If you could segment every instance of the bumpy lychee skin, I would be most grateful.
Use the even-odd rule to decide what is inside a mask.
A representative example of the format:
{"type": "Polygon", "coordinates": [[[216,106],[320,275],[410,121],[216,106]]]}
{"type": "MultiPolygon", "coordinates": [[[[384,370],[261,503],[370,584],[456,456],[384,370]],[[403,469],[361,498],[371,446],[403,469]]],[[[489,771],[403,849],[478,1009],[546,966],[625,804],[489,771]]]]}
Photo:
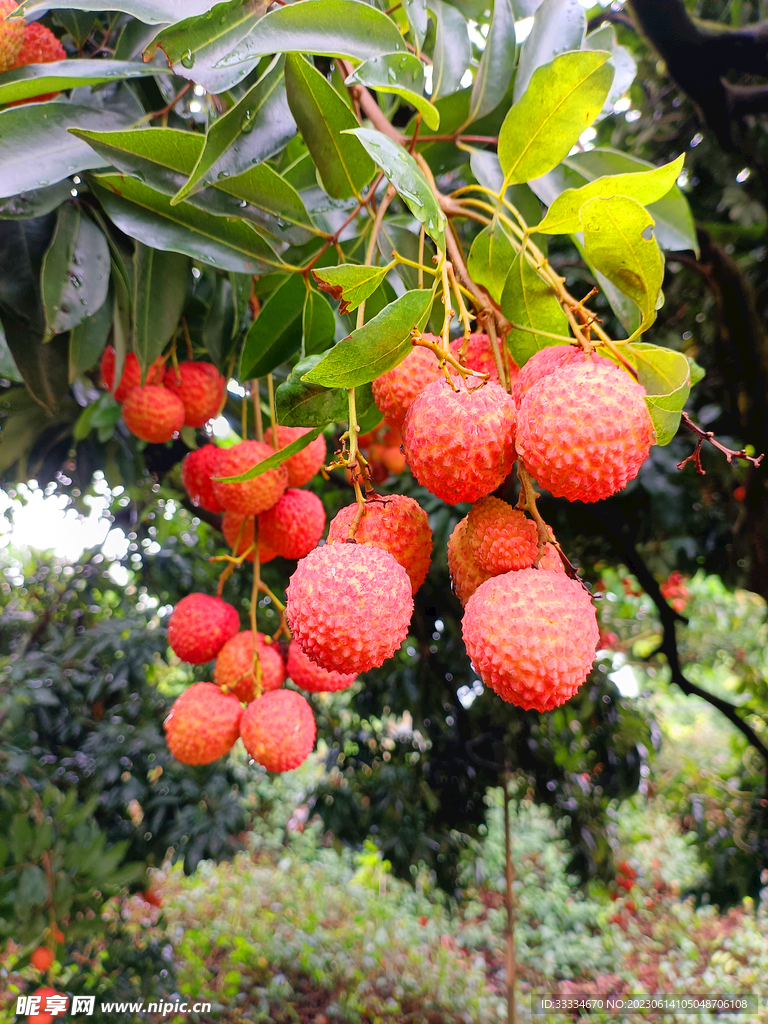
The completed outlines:
{"type": "Polygon", "coordinates": [[[125,399],[122,408],[123,419],[129,431],[140,439],[150,443],[163,443],[170,440],[179,433],[184,424],[184,407],[182,401],[165,388],[156,384],[133,388],[125,399]]]}
{"type": "Polygon", "coordinates": [[[192,685],[177,698],[163,724],[170,753],[180,762],[191,765],[201,765],[211,763],[229,752],[239,736],[243,708],[235,695],[222,693],[219,687],[209,682],[199,682],[192,685]]]}
{"type": "Polygon", "coordinates": [[[181,464],[181,482],[190,498],[196,505],[213,513],[222,513],[223,507],[216,498],[211,480],[219,450],[214,444],[207,444],[187,454],[181,464]]]}
{"type": "MultiPolygon", "coordinates": [[[[402,362],[373,381],[372,388],[375,403],[388,425],[395,429],[401,429],[407,412],[416,396],[429,384],[439,378],[442,374],[438,361],[433,353],[424,347],[415,346],[402,362]]],[[[425,333],[423,338],[438,344],[441,340],[435,335],[425,333]]]]}
{"type": "Polygon", "coordinates": [[[514,381],[512,392],[516,405],[519,408],[524,396],[538,380],[567,366],[578,365],[597,365],[616,366],[610,360],[595,353],[585,354],[579,346],[571,345],[553,345],[540,350],[528,360],[514,381]]]}
{"type": "Polygon", "coordinates": [[[264,543],[268,549],[285,558],[298,560],[306,556],[318,543],[325,529],[326,516],[322,500],[311,491],[288,488],[276,504],[266,512],[259,516],[259,541],[264,543]]]}
{"type": "Polygon", "coordinates": [[[185,425],[196,428],[201,427],[220,412],[224,400],[225,380],[213,364],[200,362],[183,362],[176,367],[171,366],[166,370],[163,381],[165,387],[180,398],[185,408],[185,425]]]}
{"type": "Polygon", "coordinates": [[[448,542],[447,553],[449,570],[454,592],[462,605],[466,605],[468,600],[481,584],[493,575],[483,571],[478,567],[467,541],[466,535],[469,516],[465,516],[455,527],[448,542]]]}
{"type": "Polygon", "coordinates": [[[294,641],[289,645],[287,664],[288,675],[295,685],[309,692],[334,692],[345,689],[352,685],[358,676],[353,673],[343,673],[327,670],[318,665],[304,653],[299,645],[294,641]]]}
{"type": "Polygon", "coordinates": [[[314,746],[316,735],[316,726],[311,707],[305,697],[294,690],[282,689],[268,693],[248,705],[242,716],[240,734],[247,751],[254,760],[272,772],[283,772],[296,768],[306,760],[314,746]]]}
{"type": "Polygon", "coordinates": [[[521,512],[498,498],[487,496],[476,503],[469,513],[466,534],[467,543],[480,570],[495,575],[531,567],[538,555],[538,535],[536,525],[521,512]]]}
{"type": "Polygon", "coordinates": [[[591,599],[579,582],[559,573],[526,569],[494,577],[482,584],[467,602],[462,627],[467,652],[482,681],[504,699],[526,710],[548,711],[567,702],[585,681],[594,659],[599,637],[596,615],[591,599]]]}
{"type": "MultiPolygon", "coordinates": [[[[63,47],[53,32],[38,22],[34,22],[25,26],[22,44],[13,66],[17,68],[31,64],[51,63],[65,60],[67,55],[63,47]]],[[[29,103],[45,102],[58,96],[60,92],[51,92],[13,102],[11,106],[23,105],[29,103]]]]}
{"type": "Polygon", "coordinates": [[[173,610],[168,623],[168,642],[175,654],[183,661],[193,664],[203,664],[213,659],[225,643],[239,631],[239,617],[235,608],[220,598],[200,593],[192,593],[181,599],[173,610]]]}
{"type": "MultiPolygon", "coordinates": [[[[298,453],[286,460],[284,464],[288,473],[288,487],[302,487],[311,480],[325,463],[327,452],[325,439],[321,434],[298,453]]],[[[295,427],[277,426],[278,445],[279,450],[308,433],[311,428],[295,427]]],[[[265,441],[273,448],[272,429],[270,426],[265,433],[265,441]]]]}
{"type": "Polygon", "coordinates": [[[467,378],[468,387],[456,380],[457,391],[453,390],[449,382],[443,378],[428,385],[414,400],[407,414],[403,430],[403,448],[408,463],[417,480],[438,497],[450,504],[466,501],[473,502],[495,490],[508,475],[515,460],[515,407],[512,398],[497,384],[490,382],[478,388],[478,378],[467,378]]]}
{"type": "MultiPolygon", "coordinates": [[[[254,542],[254,517],[227,511],[222,518],[222,531],[226,542],[235,555],[242,555],[254,542]]],[[[260,533],[259,540],[259,560],[262,565],[276,558],[276,552],[266,545],[260,533]]],[[[246,561],[254,562],[254,554],[252,552],[246,556],[246,561]]]]}
{"type": "Polygon", "coordinates": [[[557,550],[553,544],[547,543],[543,554],[538,566],[540,570],[551,572],[565,573],[565,567],[561,558],[557,550]]]}
{"type": "Polygon", "coordinates": [[[575,365],[564,367],[540,379],[523,398],[518,414],[516,442],[520,457],[530,474],[555,497],[592,502],[608,497],[620,490],[635,477],[648,454],[655,435],[644,397],[646,390],[615,365],[575,365]]]}
{"type": "MultiPolygon", "coordinates": [[[[141,373],[139,363],[135,353],[128,352],[125,358],[123,372],[119,383],[113,391],[116,358],[115,349],[109,344],[105,349],[100,364],[102,386],[111,391],[118,402],[124,402],[129,393],[133,388],[141,385],[141,373]]],[[[158,358],[148,369],[145,384],[161,384],[165,366],[162,358],[158,358]]]]}
{"type": "Polygon", "coordinates": [[[71,1001],[65,993],[62,993],[51,987],[41,987],[32,992],[31,996],[39,998],[39,1012],[30,1014],[25,1019],[27,1024],[51,1024],[66,1018],[58,1015],[54,1017],[52,1013],[46,1011],[47,998],[51,996],[63,996],[66,1001],[64,1011],[65,1015],[71,1005],[71,1001]]]}
{"type": "Polygon", "coordinates": [[[0,0],[0,74],[14,67],[20,50],[23,45],[25,25],[23,18],[9,21],[5,17],[17,8],[18,4],[17,0],[0,0]]]}
{"type": "Polygon", "coordinates": [[[411,582],[404,568],[387,552],[368,544],[334,544],[316,548],[300,561],[287,587],[287,618],[294,637],[306,654],[325,669],[345,673],[359,673],[380,665],[397,650],[406,636],[413,609],[411,582]]]}
{"type": "MultiPolygon", "coordinates": [[[[403,495],[382,496],[366,503],[365,510],[356,530],[355,541],[359,544],[371,544],[391,553],[405,569],[410,578],[414,595],[424,582],[430,566],[432,547],[432,533],[426,513],[413,498],[403,495]]],[[[357,512],[357,504],[355,503],[340,510],[330,524],[328,539],[329,544],[346,542],[349,530],[357,512]]]]}
{"type": "MultiPolygon", "coordinates": [[[[241,702],[250,702],[255,697],[254,652],[254,644],[252,630],[247,630],[238,633],[224,644],[217,656],[214,667],[213,680],[216,685],[233,693],[241,702]]],[[[286,677],[286,667],[277,645],[267,642],[264,634],[256,633],[261,677],[260,681],[262,694],[280,688],[286,677]]]]}
{"type": "Polygon", "coordinates": [[[260,514],[275,505],[287,487],[288,475],[284,463],[250,480],[240,483],[229,483],[219,482],[215,478],[238,475],[250,469],[274,454],[274,450],[267,444],[255,440],[241,442],[228,449],[220,450],[214,475],[214,494],[225,509],[245,515],[260,514]]]}

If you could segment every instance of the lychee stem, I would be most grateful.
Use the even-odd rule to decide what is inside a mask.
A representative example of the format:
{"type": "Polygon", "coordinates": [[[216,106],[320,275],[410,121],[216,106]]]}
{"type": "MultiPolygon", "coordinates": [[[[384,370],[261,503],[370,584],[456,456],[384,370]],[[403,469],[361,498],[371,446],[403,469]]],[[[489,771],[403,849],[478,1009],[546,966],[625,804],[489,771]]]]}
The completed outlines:
{"type": "Polygon", "coordinates": [[[487,382],[489,374],[484,372],[469,369],[459,362],[453,354],[449,351],[446,352],[441,346],[433,342],[427,341],[421,333],[416,333],[412,338],[412,343],[414,346],[425,347],[434,353],[442,366],[449,365],[464,378],[470,377],[477,377],[487,382]]]}
{"type": "Polygon", "coordinates": [[[422,224],[419,235],[418,264],[419,262],[418,275],[418,288],[423,290],[424,282],[424,266],[425,234],[425,229],[422,224]]]}
{"type": "Polygon", "coordinates": [[[548,526],[543,519],[537,507],[536,498],[538,497],[529,474],[518,459],[518,475],[521,485],[520,499],[517,507],[528,512],[537,526],[538,538],[538,554],[536,562],[540,561],[546,549],[547,543],[554,543],[554,538],[548,526]]]}
{"type": "Polygon", "coordinates": [[[254,516],[254,548],[253,577],[249,615],[253,640],[252,673],[254,681],[254,700],[261,696],[262,688],[261,684],[262,672],[257,640],[257,615],[258,597],[260,589],[259,527],[258,516],[254,516]]]}
{"type": "Polygon", "coordinates": [[[272,446],[276,452],[279,448],[279,444],[276,413],[274,387],[273,376],[271,372],[267,376],[268,399],[272,432],[272,446]]]}
{"type": "Polygon", "coordinates": [[[181,322],[184,333],[187,349],[187,357],[189,361],[193,361],[194,357],[192,342],[185,316],[184,318],[183,316],[181,322]]]}
{"type": "Polygon", "coordinates": [[[260,383],[258,378],[251,380],[251,393],[254,409],[255,439],[262,443],[264,438],[263,431],[263,426],[260,403],[260,383]]]}

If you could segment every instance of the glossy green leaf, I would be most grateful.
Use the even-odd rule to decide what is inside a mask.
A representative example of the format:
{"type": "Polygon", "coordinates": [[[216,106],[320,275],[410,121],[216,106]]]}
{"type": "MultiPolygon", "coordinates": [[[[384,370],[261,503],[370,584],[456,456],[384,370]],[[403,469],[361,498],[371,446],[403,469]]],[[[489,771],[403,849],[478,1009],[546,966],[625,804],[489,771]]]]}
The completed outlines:
{"type": "Polygon", "coordinates": [[[278,423],[287,426],[322,426],[330,422],[344,420],[348,414],[348,399],[346,391],[342,389],[331,389],[302,380],[303,375],[312,370],[324,357],[316,353],[297,363],[288,380],[277,387],[275,399],[278,423]]]}
{"type": "Polygon", "coordinates": [[[417,50],[420,50],[424,43],[428,28],[428,17],[427,0],[404,0],[403,7],[412,37],[417,50]]]}
{"type": "Polygon", "coordinates": [[[615,196],[624,196],[635,200],[645,206],[662,198],[674,185],[682,169],[684,158],[682,153],[676,160],[652,170],[602,177],[577,189],[570,189],[563,192],[553,202],[540,226],[542,232],[550,234],[574,233],[581,229],[579,211],[585,203],[594,198],[611,198],[615,196]]]}
{"type": "Polygon", "coordinates": [[[564,342],[546,335],[553,334],[568,337],[568,320],[555,295],[523,255],[519,254],[512,265],[504,285],[500,303],[502,311],[510,322],[528,330],[513,329],[508,336],[508,347],[515,362],[521,367],[540,349],[564,342]],[[543,334],[531,333],[537,330],[547,332],[543,334]]]}
{"type": "Polygon", "coordinates": [[[548,64],[560,53],[580,50],[584,40],[587,23],[585,10],[578,0],[544,0],[535,12],[533,25],[522,47],[514,85],[513,98],[516,103],[526,92],[537,69],[548,64]]]}
{"type": "Polygon", "coordinates": [[[310,288],[306,292],[302,321],[302,354],[307,356],[326,351],[334,341],[336,322],[333,310],[325,296],[315,289],[310,288]]]}
{"type": "Polygon", "coordinates": [[[638,306],[641,314],[641,324],[637,331],[645,330],[655,321],[657,300],[663,279],[663,259],[653,232],[654,222],[652,216],[634,199],[618,196],[608,199],[594,198],[582,207],[580,216],[584,235],[585,250],[590,262],[638,306]]]}
{"type": "Polygon", "coordinates": [[[525,182],[545,174],[564,158],[583,132],[597,116],[606,98],[614,70],[606,64],[609,54],[602,52],[582,51],[564,53],[534,72],[530,86],[507,114],[499,135],[498,153],[507,183],[525,182]]]}
{"type": "Polygon", "coordinates": [[[101,307],[106,298],[109,280],[109,254],[106,240],[100,230],[89,220],[81,215],[79,208],[71,202],[59,208],[55,233],[43,259],[41,275],[41,290],[46,322],[45,341],[50,340],[54,335],[70,330],[101,307]]]}
{"type": "Polygon", "coordinates": [[[690,393],[691,379],[689,362],[682,353],[647,343],[637,342],[627,347],[625,351],[637,369],[639,381],[647,392],[646,401],[656,432],[656,443],[662,446],[668,444],[675,435],[679,426],[682,411],[690,393]]]}
{"type": "Polygon", "coordinates": [[[0,219],[14,220],[41,217],[55,209],[70,198],[71,181],[64,180],[48,187],[34,189],[0,200],[0,219]]]}
{"type": "Polygon", "coordinates": [[[344,264],[334,267],[329,267],[311,271],[320,289],[339,302],[339,313],[344,315],[354,310],[378,288],[389,270],[385,267],[365,266],[350,264],[344,264]]]}
{"type": "Polygon", "coordinates": [[[469,123],[473,122],[494,110],[505,96],[514,72],[516,47],[515,22],[511,0],[493,0],[492,17],[486,43],[473,86],[471,97],[469,123]]]}
{"type": "Polygon", "coordinates": [[[318,426],[308,432],[277,451],[272,455],[240,474],[227,477],[214,477],[213,479],[229,483],[245,482],[259,476],[268,471],[279,466],[288,459],[300,452],[319,436],[323,426],[318,426]]]}
{"type": "Polygon", "coordinates": [[[364,186],[370,182],[375,171],[373,163],[358,140],[344,134],[345,130],[356,127],[357,119],[325,77],[301,55],[288,54],[285,66],[285,81],[289,106],[315,164],[325,189],[334,199],[360,195],[364,186]]]}
{"type": "Polygon", "coordinates": [[[618,44],[614,25],[606,24],[588,34],[582,48],[603,51],[607,51],[611,54],[610,63],[614,68],[614,78],[601,115],[606,116],[613,112],[614,104],[623,97],[634,81],[637,71],[637,66],[634,58],[627,48],[618,44]]]}
{"type": "Polygon", "coordinates": [[[177,327],[185,301],[190,264],[188,256],[174,252],[163,253],[138,241],[134,250],[133,349],[138,359],[143,380],[148,369],[170,340],[177,327]]]}
{"type": "Polygon", "coordinates": [[[426,125],[434,132],[439,128],[440,118],[438,109],[427,99],[423,96],[424,79],[423,64],[412,54],[388,54],[373,58],[360,65],[346,80],[346,84],[353,84],[357,83],[381,92],[397,95],[421,114],[426,125]]]}
{"type": "Polygon", "coordinates": [[[0,75],[0,103],[4,104],[52,92],[126,79],[156,76],[170,73],[168,69],[160,68],[140,63],[114,60],[68,59],[67,60],[43,64],[29,64],[0,75]]]}
{"type": "Polygon", "coordinates": [[[212,123],[205,138],[205,146],[187,183],[177,192],[172,201],[174,205],[206,185],[231,176],[235,176],[279,152],[296,133],[296,126],[288,106],[283,75],[283,60],[279,59],[257,83],[224,115],[212,123]]]}
{"type": "MultiPolygon", "coordinates": [[[[178,22],[191,16],[202,14],[212,6],[211,0],[108,0],[107,9],[126,13],[146,24],[166,24],[178,22]]],[[[23,14],[28,18],[31,14],[42,13],[51,10],[72,8],[72,0],[26,0],[18,9],[18,13],[23,14]]],[[[77,0],[77,10],[101,12],[105,9],[105,0],[77,0]]]]}
{"type": "Polygon", "coordinates": [[[414,159],[404,148],[384,134],[374,129],[356,128],[345,133],[355,135],[361,142],[368,153],[383,171],[399,195],[441,250],[445,250],[445,233],[446,219],[426,178],[414,159]]]}
{"type": "Polygon", "coordinates": [[[468,258],[468,269],[473,281],[485,288],[496,301],[500,300],[506,279],[512,264],[516,257],[516,251],[501,225],[497,220],[480,231],[473,241],[468,258]]]}
{"type": "Polygon", "coordinates": [[[456,8],[439,0],[429,0],[428,6],[434,13],[436,20],[436,31],[433,55],[432,100],[452,94],[460,88],[461,80],[470,62],[471,48],[466,20],[456,8]]]}
{"type": "Polygon", "coordinates": [[[281,222],[303,228],[312,233],[317,231],[299,193],[267,163],[261,163],[247,171],[232,178],[223,178],[214,182],[215,187],[242,200],[270,215],[275,223],[270,225],[271,232],[279,235],[281,231],[285,235],[285,228],[281,222]]]}
{"type": "Polygon", "coordinates": [[[381,11],[359,0],[302,0],[302,2],[276,8],[263,18],[258,29],[230,54],[223,58],[217,66],[229,66],[251,58],[280,53],[302,53],[351,58],[363,61],[380,54],[406,51],[405,43],[394,22],[381,11]]]}
{"type": "Polygon", "coordinates": [[[169,197],[154,190],[136,179],[117,174],[105,174],[93,178],[92,186],[109,217],[123,232],[154,248],[183,253],[210,265],[225,269],[253,274],[263,273],[271,266],[279,266],[279,261],[265,239],[247,223],[214,216],[187,203],[171,206],[169,197]]]}
{"type": "Polygon", "coordinates": [[[286,360],[300,348],[302,335],[302,316],[306,293],[303,278],[298,274],[291,274],[271,295],[252,324],[246,336],[240,364],[240,378],[245,379],[264,376],[286,360]]]}
{"type": "Polygon", "coordinates": [[[109,296],[97,311],[72,329],[69,340],[69,378],[71,383],[83,372],[95,366],[105,347],[112,326],[113,304],[109,296]]]}
{"type": "Polygon", "coordinates": [[[593,265],[587,257],[582,233],[572,235],[572,239],[581,256],[595,278],[597,285],[605,296],[615,314],[629,336],[633,334],[641,324],[640,310],[631,299],[624,295],[622,291],[593,265]]]}
{"type": "Polygon", "coordinates": [[[369,382],[399,363],[409,351],[411,331],[416,327],[422,329],[429,315],[433,298],[432,290],[425,289],[407,292],[386,307],[376,316],[335,346],[316,367],[301,379],[328,387],[352,388],[369,382]]]}

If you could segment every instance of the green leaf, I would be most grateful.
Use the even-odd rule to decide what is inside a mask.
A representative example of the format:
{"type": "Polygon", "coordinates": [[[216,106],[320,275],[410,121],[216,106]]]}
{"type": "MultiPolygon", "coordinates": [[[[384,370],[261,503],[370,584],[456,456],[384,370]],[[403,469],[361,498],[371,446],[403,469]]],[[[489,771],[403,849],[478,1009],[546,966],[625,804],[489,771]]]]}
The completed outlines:
{"type": "MultiPolygon", "coordinates": [[[[521,252],[512,265],[504,285],[500,303],[502,311],[510,322],[527,328],[568,337],[568,320],[555,295],[530,264],[521,252]]],[[[515,362],[521,367],[539,350],[546,347],[564,343],[557,339],[527,331],[513,329],[508,336],[508,347],[515,362]]]]}
{"type": "Polygon", "coordinates": [[[474,282],[486,288],[494,300],[499,301],[511,266],[516,257],[516,252],[500,223],[494,220],[491,224],[482,229],[473,241],[468,258],[468,270],[474,282]]]}
{"type": "Polygon", "coordinates": [[[69,203],[59,207],[56,230],[43,260],[41,275],[41,289],[46,319],[45,341],[50,340],[54,335],[70,330],[101,307],[106,298],[109,280],[109,255],[107,243],[103,234],[88,218],[82,217],[77,206],[69,203]]]}
{"type": "Polygon", "coordinates": [[[404,0],[403,7],[411,34],[418,52],[423,45],[426,37],[428,26],[428,19],[427,0],[404,0]]]}
{"type": "Polygon", "coordinates": [[[0,75],[0,103],[5,104],[47,93],[127,79],[165,75],[170,73],[169,69],[126,61],[82,59],[68,59],[63,61],[41,64],[28,64],[0,75]]]}
{"type": "Polygon", "coordinates": [[[572,235],[572,239],[581,256],[595,278],[597,285],[605,296],[618,319],[629,336],[637,330],[641,322],[640,309],[621,290],[593,265],[587,257],[582,233],[572,235]]]}
{"type": "Polygon", "coordinates": [[[656,305],[663,278],[663,259],[653,232],[654,222],[652,216],[634,199],[618,196],[608,199],[591,199],[582,207],[580,216],[584,235],[585,250],[590,262],[638,306],[641,314],[641,322],[637,334],[647,329],[656,318],[656,305]]]}
{"type": "Polygon", "coordinates": [[[386,307],[376,316],[335,346],[314,369],[304,375],[302,379],[328,387],[352,388],[370,382],[399,363],[411,348],[411,331],[415,328],[422,329],[426,323],[433,300],[433,290],[424,289],[407,292],[386,307]]]}
{"type": "Polygon", "coordinates": [[[516,42],[514,13],[512,9],[511,0],[494,0],[490,25],[485,47],[475,79],[471,96],[469,122],[473,122],[494,110],[504,98],[514,72],[516,42]]]}
{"type": "Polygon", "coordinates": [[[46,188],[33,189],[5,199],[0,199],[0,219],[23,219],[41,217],[55,209],[70,197],[71,182],[64,180],[46,188]]]}
{"type": "Polygon", "coordinates": [[[318,437],[322,430],[322,426],[318,426],[308,432],[248,470],[238,475],[220,478],[214,477],[212,479],[229,483],[246,482],[280,465],[292,456],[297,454],[318,437]]]}
{"type": "Polygon", "coordinates": [[[320,354],[315,354],[302,360],[296,365],[287,381],[277,387],[275,399],[278,423],[287,426],[323,426],[328,423],[346,419],[348,412],[348,399],[346,391],[342,389],[329,389],[322,386],[304,381],[302,377],[316,366],[324,357],[320,354]]]}
{"type": "Polygon", "coordinates": [[[349,138],[344,129],[357,127],[357,119],[325,77],[301,55],[288,54],[285,66],[285,81],[289,106],[312,157],[326,192],[336,199],[360,195],[364,186],[370,182],[375,170],[373,163],[357,139],[349,138]]]}
{"type": "Polygon", "coordinates": [[[229,66],[251,58],[280,53],[300,53],[351,58],[362,61],[384,53],[404,52],[407,48],[394,22],[382,12],[360,0],[302,0],[302,2],[280,7],[271,11],[261,21],[258,32],[254,33],[240,46],[219,62],[218,67],[229,66]]]}
{"type": "Polygon", "coordinates": [[[687,358],[689,365],[690,380],[691,386],[694,386],[702,380],[706,375],[706,370],[691,357],[689,355],[687,358]]]}
{"type": "Polygon", "coordinates": [[[291,274],[271,295],[250,327],[245,339],[240,366],[240,380],[260,377],[272,371],[297,351],[301,344],[302,315],[305,299],[305,286],[301,274],[291,274]]]}
{"type": "Polygon", "coordinates": [[[433,56],[432,99],[449,95],[458,90],[463,76],[470,62],[471,48],[466,20],[458,10],[440,0],[428,0],[428,5],[435,15],[436,21],[436,32],[433,56]]]}
{"type": "Polygon", "coordinates": [[[682,411],[690,393],[691,379],[689,362],[682,353],[647,343],[638,342],[629,346],[624,350],[637,370],[639,382],[647,392],[646,401],[656,432],[656,444],[663,446],[669,443],[675,435],[679,426],[682,411]]]}
{"type": "Polygon", "coordinates": [[[202,153],[189,179],[172,200],[173,205],[209,184],[226,177],[235,176],[279,152],[296,133],[296,125],[288,108],[283,73],[283,60],[279,59],[255,85],[223,116],[214,121],[209,128],[202,153]]]}
{"type": "MultiPolygon", "coordinates": [[[[203,13],[212,6],[210,0],[108,0],[107,9],[126,13],[146,24],[170,24],[203,13]]],[[[27,18],[32,14],[52,10],[73,8],[72,0],[27,0],[13,13],[24,14],[27,18]]],[[[105,9],[105,0],[77,0],[77,10],[101,12],[105,9]]]]}
{"type": "Polygon", "coordinates": [[[674,185],[682,169],[684,158],[682,153],[676,160],[652,170],[601,177],[581,188],[565,190],[555,199],[539,227],[542,232],[550,234],[561,234],[578,232],[581,227],[579,212],[582,206],[591,199],[598,198],[605,199],[620,196],[631,198],[645,206],[662,198],[674,185]]]}
{"type": "Polygon", "coordinates": [[[96,16],[92,13],[75,10],[64,10],[57,13],[54,17],[55,22],[62,26],[72,39],[78,50],[83,50],[95,26],[96,16]]]}
{"type": "Polygon", "coordinates": [[[613,77],[613,69],[605,63],[610,55],[604,52],[582,51],[564,53],[534,72],[529,88],[510,110],[502,125],[499,137],[498,152],[507,183],[525,182],[548,172],[566,156],[579,137],[594,120],[602,107],[613,77]]]}
{"type": "Polygon", "coordinates": [[[305,356],[323,352],[333,343],[336,327],[336,323],[333,311],[327,299],[315,289],[309,288],[306,292],[302,321],[302,351],[305,356]]]}
{"type": "Polygon", "coordinates": [[[362,266],[351,264],[343,264],[339,266],[313,270],[312,274],[320,289],[339,302],[339,313],[345,315],[354,310],[377,289],[388,273],[389,267],[362,266]]]}
{"type": "Polygon", "coordinates": [[[618,44],[616,33],[613,25],[607,24],[590,33],[584,41],[583,48],[601,51],[607,51],[611,53],[610,63],[614,68],[614,78],[607,98],[600,116],[606,116],[612,113],[614,105],[627,91],[631,86],[636,76],[637,66],[633,56],[627,48],[618,44]]]}
{"type": "MultiPolygon", "coordinates": [[[[270,219],[265,221],[271,232],[286,235],[286,230],[281,222],[302,228],[311,233],[318,233],[301,197],[297,191],[267,163],[262,163],[235,177],[220,179],[214,182],[215,187],[245,201],[252,206],[267,213],[270,219]]],[[[302,240],[309,236],[303,235],[302,240]]]]}
{"type": "Polygon", "coordinates": [[[585,10],[578,0],[544,0],[535,12],[533,25],[522,47],[514,85],[513,99],[516,103],[526,92],[537,69],[551,62],[557,55],[569,51],[579,51],[582,47],[587,24],[585,10]]]}
{"type": "Polygon", "coordinates": [[[71,383],[84,371],[94,366],[104,350],[112,324],[113,303],[109,297],[97,311],[72,329],[69,344],[69,379],[71,383]]]}
{"type": "Polygon", "coordinates": [[[185,301],[190,264],[188,256],[173,252],[163,253],[138,241],[134,250],[133,349],[139,362],[143,382],[149,367],[162,352],[177,327],[185,301]]]}
{"type": "Polygon", "coordinates": [[[446,221],[433,191],[423,173],[412,156],[401,146],[379,131],[366,128],[354,128],[345,133],[355,135],[362,143],[368,153],[379,166],[418,221],[423,224],[427,232],[441,250],[445,250],[445,229],[446,221]]]}
{"type": "Polygon", "coordinates": [[[16,899],[19,906],[28,912],[29,908],[42,905],[46,902],[48,893],[45,875],[41,868],[34,865],[25,868],[20,874],[16,895],[16,899]]]}
{"type": "Polygon", "coordinates": [[[440,116],[438,109],[423,96],[424,80],[423,66],[420,60],[411,54],[389,54],[372,58],[360,65],[345,81],[348,85],[357,83],[381,92],[397,95],[419,112],[427,126],[434,132],[439,128],[440,116]]]}
{"type": "Polygon", "coordinates": [[[182,253],[216,267],[253,274],[263,274],[269,266],[279,265],[279,260],[264,238],[247,223],[214,216],[188,203],[171,206],[169,198],[137,180],[117,174],[105,174],[92,178],[92,187],[110,218],[124,233],[154,248],[182,253]]]}

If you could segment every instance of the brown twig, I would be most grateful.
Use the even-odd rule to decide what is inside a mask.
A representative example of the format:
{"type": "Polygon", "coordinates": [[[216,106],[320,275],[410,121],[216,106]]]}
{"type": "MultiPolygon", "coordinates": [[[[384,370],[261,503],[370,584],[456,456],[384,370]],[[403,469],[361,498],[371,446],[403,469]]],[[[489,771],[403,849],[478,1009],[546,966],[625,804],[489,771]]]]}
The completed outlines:
{"type": "Polygon", "coordinates": [[[728,448],[717,440],[713,432],[704,430],[693,422],[688,414],[683,411],[682,416],[682,424],[698,437],[693,453],[677,464],[678,470],[682,470],[688,463],[693,462],[698,474],[705,475],[705,471],[701,462],[701,452],[705,441],[725,455],[729,464],[735,459],[749,461],[756,467],[760,466],[765,454],[750,456],[744,448],[738,451],[728,448]]]}

